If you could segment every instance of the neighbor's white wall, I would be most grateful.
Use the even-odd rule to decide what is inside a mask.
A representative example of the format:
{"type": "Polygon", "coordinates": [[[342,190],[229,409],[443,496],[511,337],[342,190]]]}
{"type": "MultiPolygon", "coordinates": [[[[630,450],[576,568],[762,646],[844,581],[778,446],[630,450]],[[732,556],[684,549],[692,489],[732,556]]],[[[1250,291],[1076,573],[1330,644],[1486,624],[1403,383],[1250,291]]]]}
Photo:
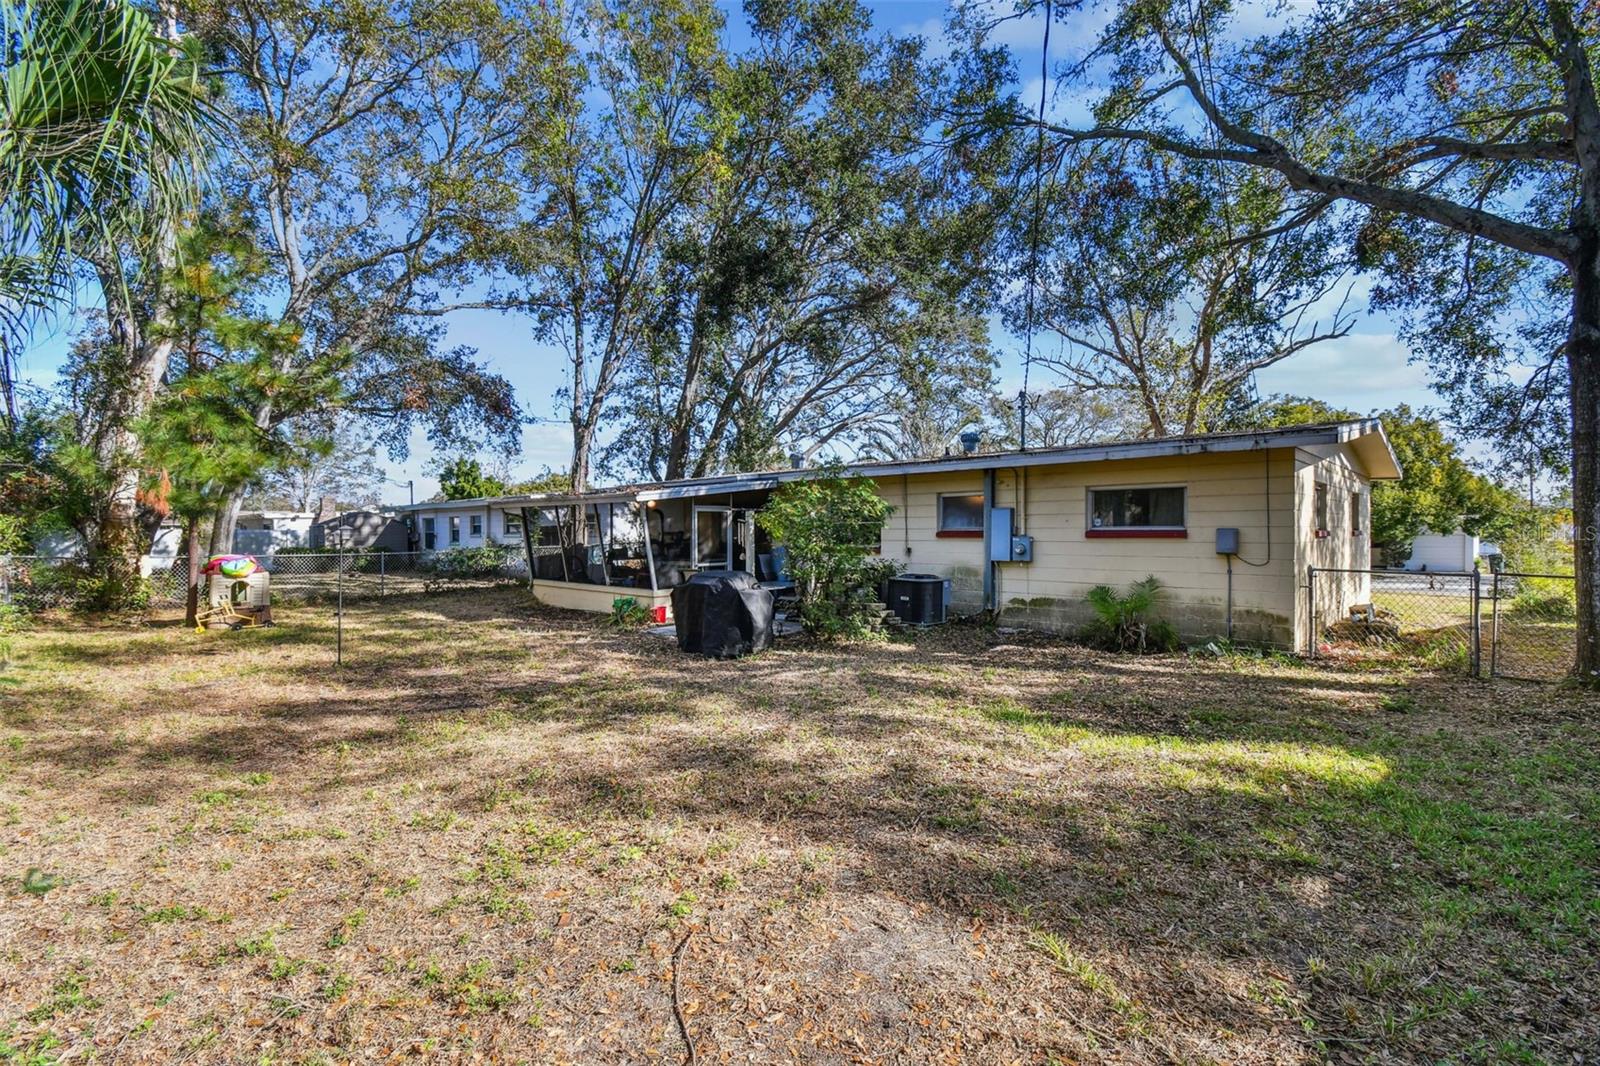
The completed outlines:
{"type": "Polygon", "coordinates": [[[464,506],[442,503],[436,508],[418,509],[415,513],[415,528],[419,545],[424,545],[423,520],[428,517],[434,518],[436,533],[436,550],[442,551],[452,548],[480,547],[489,544],[518,545],[522,543],[520,534],[506,534],[502,507],[464,506]],[[452,516],[459,518],[461,533],[459,542],[452,543],[449,538],[449,520],[452,516]],[[481,535],[473,536],[471,522],[475,514],[483,524],[481,535]]]}
{"type": "Polygon", "coordinates": [[[1407,570],[1452,571],[1470,571],[1473,567],[1479,555],[1479,539],[1475,536],[1460,532],[1446,535],[1434,534],[1418,535],[1413,542],[1411,555],[1404,565],[1407,570]]]}

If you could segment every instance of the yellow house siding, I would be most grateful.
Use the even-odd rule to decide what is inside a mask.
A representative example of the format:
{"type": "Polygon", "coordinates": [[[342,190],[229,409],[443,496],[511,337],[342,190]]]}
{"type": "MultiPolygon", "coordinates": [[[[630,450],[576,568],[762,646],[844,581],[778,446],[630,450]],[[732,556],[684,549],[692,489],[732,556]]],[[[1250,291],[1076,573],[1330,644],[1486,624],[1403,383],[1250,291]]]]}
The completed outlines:
{"type": "Polygon", "coordinates": [[[878,494],[897,509],[886,521],[881,549],[884,557],[900,562],[908,572],[938,574],[952,580],[952,609],[964,615],[982,610],[982,581],[983,543],[981,538],[938,537],[938,497],[943,494],[981,494],[984,488],[982,472],[961,472],[956,473],[890,477],[877,482],[878,494]]]}
{"type": "MultiPolygon", "coordinates": [[[[1187,639],[1210,639],[1226,631],[1226,563],[1215,551],[1215,529],[1226,525],[1240,529],[1242,558],[1265,564],[1256,568],[1235,560],[1233,612],[1236,638],[1286,645],[1292,641],[1295,604],[1293,517],[1295,503],[1294,456],[1287,448],[1266,452],[1232,452],[997,471],[995,505],[1015,507],[1017,530],[1034,536],[1034,563],[1002,563],[997,569],[997,598],[1002,623],[1069,633],[1086,621],[1085,593],[1097,583],[1120,586],[1153,574],[1169,589],[1169,617],[1187,639]],[[1090,488],[1180,486],[1186,489],[1186,538],[1095,538],[1086,536],[1090,488]],[[1273,550],[1268,558],[1267,535],[1270,525],[1273,550]]],[[[955,609],[966,613],[981,608],[983,541],[937,537],[936,501],[940,492],[982,492],[983,475],[976,473],[921,475],[880,481],[879,493],[899,510],[885,523],[884,555],[901,560],[911,571],[940,573],[956,582],[955,609]]]]}
{"type": "MultiPolygon", "coordinates": [[[[1310,566],[1336,571],[1317,576],[1315,596],[1315,612],[1324,624],[1344,618],[1350,606],[1371,601],[1371,581],[1370,522],[1371,485],[1354,452],[1347,444],[1317,449],[1297,449],[1295,481],[1301,519],[1296,528],[1296,566],[1300,584],[1306,582],[1310,566]],[[1315,496],[1318,483],[1328,486],[1328,536],[1316,536],[1315,496]],[[1353,536],[1350,514],[1352,493],[1361,493],[1361,533],[1353,536]]],[[[1309,604],[1296,615],[1296,648],[1306,648],[1308,639],[1309,604]]]]}

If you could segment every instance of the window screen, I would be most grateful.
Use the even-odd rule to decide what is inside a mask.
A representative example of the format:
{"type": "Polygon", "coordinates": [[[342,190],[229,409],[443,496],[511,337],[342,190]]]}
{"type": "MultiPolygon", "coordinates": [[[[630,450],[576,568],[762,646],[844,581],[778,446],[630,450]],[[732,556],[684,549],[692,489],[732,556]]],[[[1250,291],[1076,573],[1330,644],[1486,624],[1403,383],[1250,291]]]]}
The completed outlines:
{"type": "Polygon", "coordinates": [[[1362,501],[1362,494],[1357,492],[1351,494],[1350,503],[1350,524],[1353,537],[1361,534],[1363,530],[1362,501]]]}
{"type": "Polygon", "coordinates": [[[1091,527],[1099,529],[1140,528],[1183,528],[1185,524],[1185,489],[1181,487],[1158,487],[1152,488],[1109,489],[1091,490],[1091,527]]]}
{"type": "Polygon", "coordinates": [[[483,533],[483,519],[481,515],[472,515],[470,518],[470,534],[474,537],[481,537],[483,533]]]}
{"type": "Polygon", "coordinates": [[[436,534],[435,519],[432,517],[426,517],[422,519],[423,539],[425,549],[432,550],[436,547],[436,534]]]}
{"type": "Polygon", "coordinates": [[[450,543],[455,544],[459,543],[461,539],[461,525],[459,516],[453,516],[448,519],[449,527],[449,539],[450,543]]]}
{"type": "Polygon", "coordinates": [[[1324,483],[1316,483],[1314,487],[1313,522],[1314,530],[1320,534],[1326,534],[1330,528],[1329,503],[1329,486],[1324,483]]]}
{"type": "Polygon", "coordinates": [[[939,500],[939,523],[938,527],[940,532],[981,532],[983,528],[984,497],[981,493],[972,495],[940,495],[939,500]]]}
{"type": "Polygon", "coordinates": [[[503,513],[503,528],[506,535],[511,536],[520,536],[522,532],[522,522],[520,514],[508,511],[503,513]]]}

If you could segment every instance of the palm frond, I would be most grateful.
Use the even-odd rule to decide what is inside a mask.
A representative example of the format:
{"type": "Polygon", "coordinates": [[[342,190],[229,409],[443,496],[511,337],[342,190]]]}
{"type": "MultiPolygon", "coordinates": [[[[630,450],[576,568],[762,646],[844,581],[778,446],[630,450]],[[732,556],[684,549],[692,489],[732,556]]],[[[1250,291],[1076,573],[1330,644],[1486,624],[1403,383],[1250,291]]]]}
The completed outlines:
{"type": "Polygon", "coordinates": [[[0,6],[0,32],[4,33],[0,91],[0,261],[29,264],[27,274],[10,272],[0,298],[6,301],[13,336],[38,308],[54,306],[71,287],[73,258],[92,248],[136,241],[170,226],[198,204],[209,146],[222,123],[201,79],[197,51],[160,35],[148,16],[126,0],[8,0],[0,6]]]}
{"type": "Polygon", "coordinates": [[[1154,609],[1164,596],[1164,586],[1159,579],[1152,575],[1130,583],[1123,599],[1124,610],[1130,614],[1142,615],[1154,609]]]}
{"type": "Polygon", "coordinates": [[[1111,587],[1103,584],[1092,587],[1086,594],[1086,600],[1098,616],[1105,621],[1114,624],[1121,614],[1120,595],[1111,587]]]}

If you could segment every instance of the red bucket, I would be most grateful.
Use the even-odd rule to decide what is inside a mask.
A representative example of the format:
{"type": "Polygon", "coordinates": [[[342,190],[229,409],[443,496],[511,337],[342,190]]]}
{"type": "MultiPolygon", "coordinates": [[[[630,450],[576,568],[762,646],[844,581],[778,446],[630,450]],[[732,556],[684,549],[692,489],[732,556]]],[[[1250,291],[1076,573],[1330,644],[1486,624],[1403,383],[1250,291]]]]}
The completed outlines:
{"type": "Polygon", "coordinates": [[[650,613],[652,620],[655,624],[665,624],[667,620],[668,609],[666,605],[657,605],[650,608],[650,613]]]}

